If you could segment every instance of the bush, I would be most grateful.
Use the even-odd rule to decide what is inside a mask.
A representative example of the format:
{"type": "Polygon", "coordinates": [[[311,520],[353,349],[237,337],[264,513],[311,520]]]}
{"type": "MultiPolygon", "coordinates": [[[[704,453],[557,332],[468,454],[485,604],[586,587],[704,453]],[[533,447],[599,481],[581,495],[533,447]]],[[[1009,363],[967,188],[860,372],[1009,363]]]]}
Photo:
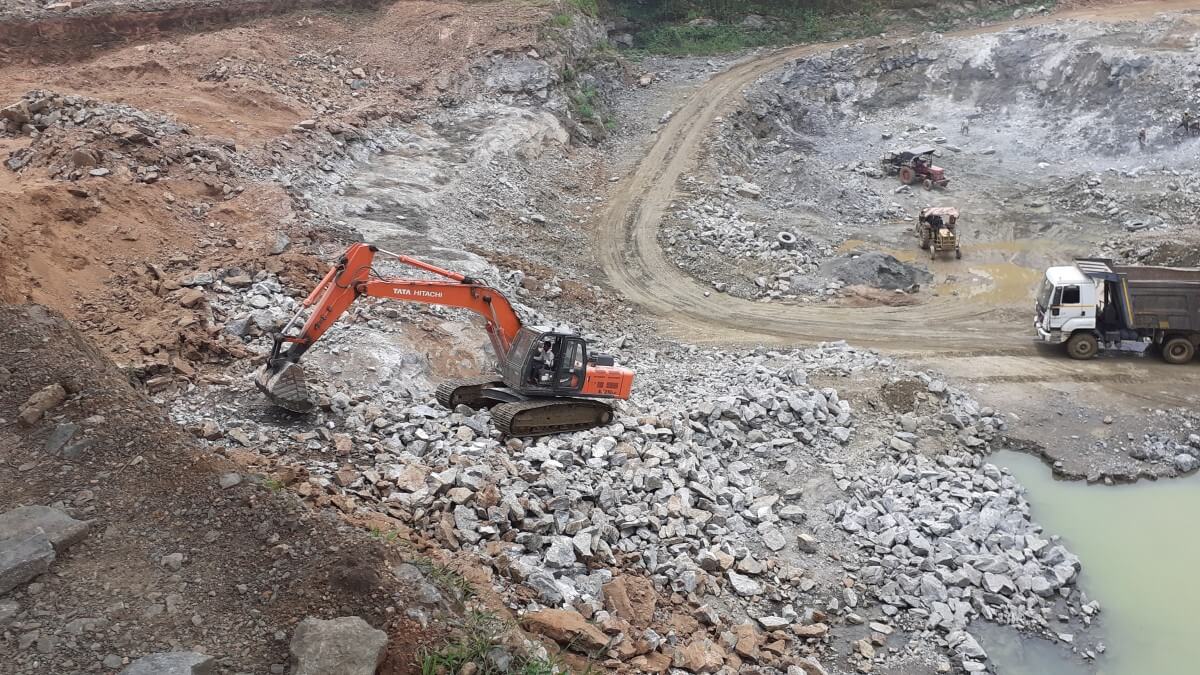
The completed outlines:
{"type": "Polygon", "coordinates": [[[785,36],[773,31],[749,30],[725,24],[712,26],[667,26],[641,31],[637,36],[637,46],[654,53],[673,55],[706,55],[734,51],[787,41],[785,36]]]}
{"type": "Polygon", "coordinates": [[[569,0],[570,4],[577,8],[581,12],[589,16],[595,17],[599,14],[599,10],[597,0],[569,0]]]}

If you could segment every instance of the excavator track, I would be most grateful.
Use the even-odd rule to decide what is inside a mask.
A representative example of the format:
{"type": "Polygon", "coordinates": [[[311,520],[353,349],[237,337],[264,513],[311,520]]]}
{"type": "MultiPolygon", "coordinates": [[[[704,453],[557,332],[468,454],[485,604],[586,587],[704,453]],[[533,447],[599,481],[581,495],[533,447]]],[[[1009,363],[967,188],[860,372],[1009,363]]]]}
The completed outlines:
{"type": "Polygon", "coordinates": [[[435,394],[437,402],[443,407],[452,410],[459,405],[465,405],[473,409],[489,408],[496,404],[496,401],[486,398],[483,393],[484,388],[499,386],[503,386],[502,382],[493,377],[481,377],[447,381],[438,386],[435,394]]]}
{"type": "Polygon", "coordinates": [[[614,416],[611,406],[599,401],[569,398],[565,399],[535,399],[495,405],[492,409],[493,425],[506,436],[517,437],[531,437],[585,430],[610,423],[614,416]]]}

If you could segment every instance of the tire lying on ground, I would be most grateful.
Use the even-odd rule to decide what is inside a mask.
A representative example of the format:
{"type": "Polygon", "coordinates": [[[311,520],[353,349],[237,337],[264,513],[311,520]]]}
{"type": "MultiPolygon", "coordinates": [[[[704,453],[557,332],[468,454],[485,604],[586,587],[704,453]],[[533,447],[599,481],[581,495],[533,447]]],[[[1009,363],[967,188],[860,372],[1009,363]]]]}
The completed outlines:
{"type": "Polygon", "coordinates": [[[779,232],[777,236],[777,241],[780,248],[788,250],[792,249],[796,246],[797,238],[793,233],[785,231],[783,232],[779,232]]]}

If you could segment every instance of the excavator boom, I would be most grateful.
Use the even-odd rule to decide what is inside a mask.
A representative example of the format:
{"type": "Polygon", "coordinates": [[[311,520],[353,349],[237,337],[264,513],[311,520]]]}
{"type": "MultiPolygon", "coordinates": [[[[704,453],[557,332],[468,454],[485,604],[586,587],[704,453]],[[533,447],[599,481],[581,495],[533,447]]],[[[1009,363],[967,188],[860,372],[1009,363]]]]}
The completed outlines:
{"type": "MultiPolygon", "coordinates": [[[[504,359],[517,332],[521,327],[521,321],[505,296],[494,289],[465,276],[404,255],[386,254],[404,264],[445,277],[451,281],[397,278],[372,278],[372,265],[378,248],[364,244],[353,244],[302,303],[302,308],[317,307],[297,337],[278,336],[278,342],[290,343],[286,358],[293,363],[333,325],[360,295],[465,308],[480,314],[486,321],[485,326],[498,359],[504,359]]],[[[299,311],[284,333],[288,331],[299,316],[299,311]]]]}

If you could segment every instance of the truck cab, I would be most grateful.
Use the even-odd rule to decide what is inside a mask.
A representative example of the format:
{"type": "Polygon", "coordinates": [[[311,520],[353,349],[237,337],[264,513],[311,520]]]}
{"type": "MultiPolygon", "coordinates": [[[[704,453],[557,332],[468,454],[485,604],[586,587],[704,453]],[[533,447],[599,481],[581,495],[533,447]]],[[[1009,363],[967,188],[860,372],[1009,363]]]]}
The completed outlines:
{"type": "Polygon", "coordinates": [[[1048,268],[1037,293],[1036,302],[1036,317],[1034,325],[1040,340],[1052,344],[1067,342],[1073,333],[1080,330],[1094,332],[1097,328],[1099,282],[1088,276],[1076,266],[1059,266],[1048,268]]]}

